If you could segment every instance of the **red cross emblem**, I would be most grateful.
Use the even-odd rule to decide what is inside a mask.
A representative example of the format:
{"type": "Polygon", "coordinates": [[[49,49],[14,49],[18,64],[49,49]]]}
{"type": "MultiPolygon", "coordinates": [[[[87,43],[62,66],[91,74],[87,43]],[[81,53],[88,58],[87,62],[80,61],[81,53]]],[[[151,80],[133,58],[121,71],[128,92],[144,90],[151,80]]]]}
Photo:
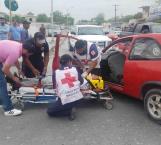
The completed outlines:
{"type": "Polygon", "coordinates": [[[72,82],[76,81],[76,78],[71,76],[70,73],[65,73],[65,78],[61,80],[62,84],[69,84],[67,85],[71,88],[72,87],[74,87],[74,83],[72,82]]]}

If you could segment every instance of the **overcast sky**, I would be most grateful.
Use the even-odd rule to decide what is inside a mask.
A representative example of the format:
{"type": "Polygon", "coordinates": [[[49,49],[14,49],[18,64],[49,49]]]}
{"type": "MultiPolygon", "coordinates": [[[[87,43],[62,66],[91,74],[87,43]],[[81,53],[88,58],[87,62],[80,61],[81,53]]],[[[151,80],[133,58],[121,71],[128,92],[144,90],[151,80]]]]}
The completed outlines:
{"type": "MultiPolygon", "coordinates": [[[[77,20],[82,19],[89,19],[94,17],[98,14],[100,13],[104,13],[105,17],[105,19],[110,19],[108,18],[114,17],[114,6],[112,5],[116,4],[120,6],[117,7],[117,15],[122,16],[129,14],[133,14],[136,13],[142,10],[138,7],[145,5],[150,5],[154,3],[154,0],[53,0],[53,11],[58,10],[64,13],[64,14],[68,12],[73,17],[77,20]]],[[[30,11],[34,13],[34,14],[45,13],[49,16],[51,9],[51,0],[17,0],[19,3],[19,9],[14,13],[19,14],[25,14],[30,11]]],[[[3,0],[0,0],[0,11],[7,12],[9,11],[4,7],[4,5],[3,0]]]]}

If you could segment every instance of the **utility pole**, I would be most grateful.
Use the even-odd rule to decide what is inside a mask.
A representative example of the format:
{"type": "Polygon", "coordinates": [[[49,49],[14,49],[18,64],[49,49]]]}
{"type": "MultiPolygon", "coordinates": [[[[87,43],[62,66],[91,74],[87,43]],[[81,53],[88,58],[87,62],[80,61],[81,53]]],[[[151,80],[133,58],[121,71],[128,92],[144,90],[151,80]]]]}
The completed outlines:
{"type": "Polygon", "coordinates": [[[12,0],[9,0],[9,18],[10,26],[12,23],[12,17],[11,4],[12,0]]]}
{"type": "Polygon", "coordinates": [[[51,24],[53,28],[53,0],[51,0],[51,24]]]}
{"type": "Polygon", "coordinates": [[[112,5],[114,6],[115,16],[115,24],[116,24],[117,12],[117,7],[120,5],[114,4],[116,5],[112,5]]]}

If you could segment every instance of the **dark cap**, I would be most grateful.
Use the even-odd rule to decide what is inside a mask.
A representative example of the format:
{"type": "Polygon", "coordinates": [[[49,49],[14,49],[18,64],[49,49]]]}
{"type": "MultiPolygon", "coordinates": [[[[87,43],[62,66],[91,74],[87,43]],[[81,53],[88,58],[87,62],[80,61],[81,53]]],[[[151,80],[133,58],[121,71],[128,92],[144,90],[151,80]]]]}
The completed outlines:
{"type": "Polygon", "coordinates": [[[68,62],[72,61],[72,57],[70,55],[66,54],[62,55],[60,59],[60,63],[61,65],[65,65],[69,63],[68,62]]]}
{"type": "Polygon", "coordinates": [[[83,40],[77,40],[75,44],[75,49],[79,49],[83,48],[87,45],[87,41],[83,40]]]}
{"type": "Polygon", "coordinates": [[[36,32],[34,35],[34,39],[35,39],[37,43],[42,44],[46,43],[45,37],[43,33],[41,32],[36,32]]]}
{"type": "Polygon", "coordinates": [[[23,24],[31,24],[29,21],[25,20],[24,19],[23,24]]]}
{"type": "Polygon", "coordinates": [[[22,47],[28,51],[30,53],[34,53],[35,51],[34,45],[33,47],[29,42],[29,40],[28,40],[26,41],[22,44],[22,47]]]}

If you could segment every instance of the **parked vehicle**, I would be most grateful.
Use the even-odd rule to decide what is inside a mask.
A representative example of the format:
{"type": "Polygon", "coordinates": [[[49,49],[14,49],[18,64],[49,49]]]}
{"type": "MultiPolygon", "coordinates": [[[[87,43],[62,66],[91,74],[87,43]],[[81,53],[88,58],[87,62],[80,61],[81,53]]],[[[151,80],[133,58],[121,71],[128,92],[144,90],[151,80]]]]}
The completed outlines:
{"type": "Polygon", "coordinates": [[[157,23],[147,22],[149,23],[139,23],[135,25],[132,27],[127,27],[126,30],[125,30],[121,32],[120,31],[119,37],[123,37],[136,34],[147,33],[161,33],[161,24],[157,23]]]}
{"type": "Polygon", "coordinates": [[[106,36],[102,26],[94,25],[77,25],[73,27],[70,33],[75,37],[79,39],[85,40],[89,42],[95,43],[101,48],[103,48],[109,45],[110,44],[112,40],[107,36],[106,36]]]}
{"type": "Polygon", "coordinates": [[[134,35],[118,39],[111,44],[103,50],[102,60],[100,66],[101,64],[101,68],[102,74],[104,79],[109,82],[110,89],[130,96],[134,98],[139,99],[144,101],[144,106],[145,110],[150,117],[156,121],[161,122],[161,34],[142,34],[140,35],[134,35]]]}
{"type": "Polygon", "coordinates": [[[47,36],[50,37],[55,37],[56,35],[61,33],[61,31],[62,31],[60,26],[58,25],[52,25],[54,26],[49,25],[47,28],[47,36]]]}

